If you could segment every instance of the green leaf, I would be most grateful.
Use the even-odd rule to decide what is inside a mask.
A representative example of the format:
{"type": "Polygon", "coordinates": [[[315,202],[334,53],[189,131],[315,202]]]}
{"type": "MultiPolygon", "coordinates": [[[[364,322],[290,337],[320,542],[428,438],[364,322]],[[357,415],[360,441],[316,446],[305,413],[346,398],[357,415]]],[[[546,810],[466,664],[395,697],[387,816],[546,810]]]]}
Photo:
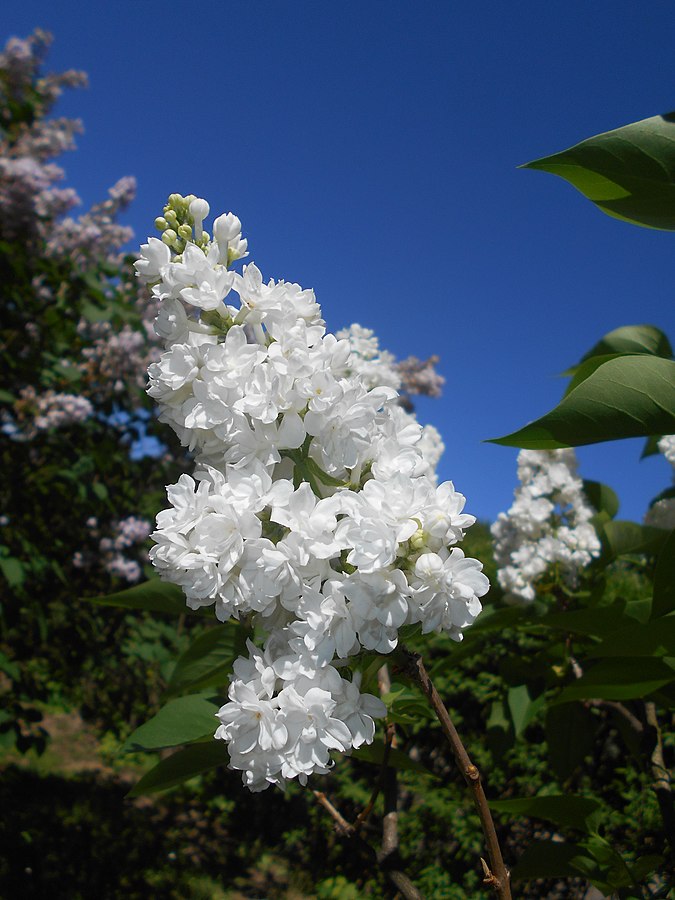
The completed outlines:
{"type": "Polygon", "coordinates": [[[577,702],[552,706],[547,710],[545,728],[548,758],[557,775],[563,780],[569,777],[593,749],[598,720],[583,704],[577,702]]]}
{"type": "Polygon", "coordinates": [[[108,499],[109,495],[106,485],[101,482],[94,482],[92,485],[93,492],[98,499],[102,501],[106,501],[108,499]]]}
{"type": "Polygon", "coordinates": [[[611,354],[647,354],[670,359],[673,355],[673,350],[669,340],[663,331],[652,325],[636,325],[632,326],[622,326],[604,335],[581,359],[580,364],[591,358],[611,354]]]}
{"type": "Polygon", "coordinates": [[[569,394],[549,413],[507,436],[492,440],[494,443],[531,449],[554,449],[571,446],[577,446],[624,438],[669,433],[675,433],[675,361],[644,355],[631,355],[612,358],[604,362],[569,394]]]}
{"type": "Polygon", "coordinates": [[[227,765],[228,757],[225,741],[214,740],[206,742],[193,744],[173,754],[160,762],[145,774],[126,796],[132,797],[164,790],[177,786],[198,775],[217,767],[227,765]]]}
{"type": "Polygon", "coordinates": [[[487,744],[494,757],[501,758],[505,752],[513,746],[515,736],[513,730],[511,718],[503,700],[492,701],[490,713],[486,723],[487,744]]]}
{"type": "Polygon", "coordinates": [[[520,881],[544,878],[570,878],[582,876],[587,876],[589,872],[597,870],[597,865],[591,856],[583,848],[576,844],[549,840],[536,842],[527,847],[514,868],[512,875],[513,881],[520,881]]]}
{"type": "Polygon", "coordinates": [[[608,215],[642,226],[675,231],[675,116],[670,113],[649,118],[591,137],[561,152],[525,164],[523,168],[538,169],[564,178],[608,215]]]}
{"type": "Polygon", "coordinates": [[[660,451],[658,447],[658,443],[662,436],[663,435],[653,435],[646,439],[640,458],[641,460],[654,455],[658,455],[660,451]]]}
{"type": "Polygon", "coordinates": [[[583,480],[583,486],[584,492],[591,505],[598,513],[605,512],[611,520],[617,514],[619,507],[619,500],[613,489],[606,485],[596,481],[587,480],[583,480]]]}
{"type": "Polygon", "coordinates": [[[571,379],[564,392],[563,397],[567,397],[571,392],[583,382],[587,380],[600,366],[623,355],[624,354],[607,354],[595,357],[586,360],[565,373],[571,375],[571,379]]]}
{"type": "Polygon", "coordinates": [[[196,639],[181,656],[177,662],[167,689],[167,696],[177,696],[188,688],[194,691],[217,684],[226,683],[235,659],[242,654],[246,646],[246,630],[241,624],[232,622],[216,625],[196,639]]]}
{"type": "Polygon", "coordinates": [[[641,856],[630,868],[631,875],[635,883],[639,883],[645,879],[650,874],[663,864],[664,860],[663,856],[656,854],[641,856]]]}
{"type": "Polygon", "coordinates": [[[621,556],[631,554],[654,554],[659,552],[663,546],[668,536],[668,532],[661,529],[640,525],[632,521],[615,520],[599,524],[597,529],[602,543],[602,551],[600,562],[603,566],[621,556]]]}
{"type": "MultiPolygon", "coordinates": [[[[671,615],[642,624],[635,623],[615,631],[599,644],[590,649],[587,655],[593,658],[614,657],[618,656],[629,657],[675,656],[675,616],[671,615]]],[[[672,592],[673,586],[671,581],[667,586],[672,592]]],[[[668,564],[673,568],[672,558],[668,564]]]]}
{"type": "Polygon", "coordinates": [[[490,807],[501,813],[507,813],[514,816],[525,816],[549,821],[561,827],[574,829],[589,833],[595,832],[603,813],[603,805],[597,799],[564,794],[503,800],[489,801],[490,807]]]}
{"type": "Polygon", "coordinates": [[[513,724],[515,736],[519,737],[535,717],[545,700],[544,695],[541,695],[533,700],[530,697],[527,685],[518,685],[520,686],[510,688],[507,695],[507,701],[513,724]]]}
{"type": "MultiPolygon", "coordinates": [[[[429,775],[434,774],[422,764],[413,760],[402,750],[391,747],[388,758],[388,764],[399,771],[419,772],[429,775]]],[[[377,738],[369,745],[365,745],[351,751],[350,756],[355,759],[365,762],[381,766],[384,756],[385,746],[382,738],[377,738]]]]}
{"type": "Polygon", "coordinates": [[[171,747],[200,740],[214,734],[217,726],[216,713],[220,707],[219,703],[214,701],[209,693],[201,693],[177,698],[168,702],[156,715],[133,732],[122,747],[122,752],[127,752],[153,750],[171,747]]]}
{"type": "Polygon", "coordinates": [[[207,616],[212,614],[211,610],[203,608],[196,610],[192,610],[186,606],[185,597],[181,588],[173,584],[156,579],[151,580],[122,591],[104,596],[80,598],[85,601],[97,605],[119,607],[129,609],[139,609],[176,615],[187,614],[207,616]]]}
{"type": "Polygon", "coordinates": [[[583,699],[624,700],[642,698],[675,680],[675,672],[663,659],[651,658],[620,658],[603,659],[584,672],[582,676],[563,690],[554,702],[558,704],[583,699]]]}
{"type": "Polygon", "coordinates": [[[661,616],[675,610],[675,530],[669,534],[666,532],[667,538],[658,556],[654,577],[652,611],[652,616],[661,616]]]}
{"type": "Polygon", "coordinates": [[[0,571],[10,587],[14,588],[18,587],[24,582],[25,578],[24,566],[19,559],[12,557],[0,557],[0,571]]]}
{"type": "Polygon", "coordinates": [[[558,630],[581,635],[602,637],[615,631],[631,621],[627,613],[626,600],[618,599],[610,606],[598,607],[547,614],[539,619],[539,624],[558,630]]]}

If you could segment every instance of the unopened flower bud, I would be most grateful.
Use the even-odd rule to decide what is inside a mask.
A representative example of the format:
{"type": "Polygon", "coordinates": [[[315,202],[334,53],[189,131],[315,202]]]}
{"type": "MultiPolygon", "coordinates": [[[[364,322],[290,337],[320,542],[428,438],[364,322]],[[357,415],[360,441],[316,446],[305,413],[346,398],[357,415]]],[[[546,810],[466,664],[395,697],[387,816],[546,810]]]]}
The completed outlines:
{"type": "Polygon", "coordinates": [[[160,216],[156,218],[154,223],[156,228],[161,231],[165,231],[169,227],[168,223],[165,218],[160,216]]]}
{"type": "Polygon", "coordinates": [[[172,229],[168,229],[163,232],[161,240],[165,243],[170,246],[174,245],[178,237],[176,232],[172,229]]]}
{"type": "Polygon", "coordinates": [[[195,198],[190,202],[189,211],[194,220],[195,238],[198,242],[202,237],[203,230],[202,227],[203,220],[209,215],[210,207],[206,200],[199,198],[195,198]]]}
{"type": "Polygon", "coordinates": [[[187,241],[191,241],[193,236],[192,227],[186,224],[184,224],[178,227],[177,234],[183,239],[187,241]]]}

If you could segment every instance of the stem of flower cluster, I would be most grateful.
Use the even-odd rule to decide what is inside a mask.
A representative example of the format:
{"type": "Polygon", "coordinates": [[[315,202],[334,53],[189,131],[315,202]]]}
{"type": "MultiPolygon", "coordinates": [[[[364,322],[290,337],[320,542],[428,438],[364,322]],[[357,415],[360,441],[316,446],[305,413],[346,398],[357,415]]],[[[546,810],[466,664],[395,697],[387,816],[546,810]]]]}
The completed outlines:
{"type": "Polygon", "coordinates": [[[480,772],[470,759],[446,708],[427,672],[420,655],[401,649],[407,660],[407,670],[411,676],[419,685],[431,704],[451,748],[458,767],[467,785],[471,791],[475,807],[480,819],[486,843],[490,864],[489,868],[482,860],[485,874],[484,884],[489,885],[501,900],[511,900],[510,874],[503,861],[500,847],[490,809],[482,786],[480,772]]]}

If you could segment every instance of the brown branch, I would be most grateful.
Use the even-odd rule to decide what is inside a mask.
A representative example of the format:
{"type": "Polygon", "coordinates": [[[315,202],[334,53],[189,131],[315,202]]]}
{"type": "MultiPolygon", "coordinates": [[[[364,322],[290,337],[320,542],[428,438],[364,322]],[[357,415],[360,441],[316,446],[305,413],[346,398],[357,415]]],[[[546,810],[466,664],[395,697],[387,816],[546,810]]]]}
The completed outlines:
{"type": "Polygon", "coordinates": [[[623,717],[634,731],[639,735],[644,732],[644,728],[643,724],[628,708],[618,701],[614,701],[598,699],[590,699],[584,703],[587,707],[604,708],[611,709],[623,717]]]}
{"type": "Polygon", "coordinates": [[[511,900],[510,874],[504,863],[490,810],[481,782],[479,770],[471,761],[445,706],[425,669],[421,656],[401,649],[407,660],[407,670],[428,698],[451,748],[458,767],[467,785],[471,791],[475,807],[478,813],[486,842],[490,866],[482,860],[485,875],[484,884],[489,885],[501,900],[511,900]]]}
{"type": "Polygon", "coordinates": [[[675,858],[675,808],[672,790],[670,773],[665,764],[662,737],[654,702],[645,702],[645,715],[647,723],[654,731],[654,746],[651,753],[650,761],[653,780],[653,788],[656,795],[665,829],[665,833],[671,849],[671,857],[675,858]]]}
{"type": "Polygon", "coordinates": [[[406,900],[425,900],[408,877],[401,871],[393,867],[391,857],[381,857],[373,847],[358,834],[353,826],[349,823],[329,800],[323,792],[313,790],[312,792],[317,800],[329,813],[336,823],[336,828],[341,835],[349,840],[363,855],[367,857],[370,863],[379,866],[387,877],[406,900]]]}

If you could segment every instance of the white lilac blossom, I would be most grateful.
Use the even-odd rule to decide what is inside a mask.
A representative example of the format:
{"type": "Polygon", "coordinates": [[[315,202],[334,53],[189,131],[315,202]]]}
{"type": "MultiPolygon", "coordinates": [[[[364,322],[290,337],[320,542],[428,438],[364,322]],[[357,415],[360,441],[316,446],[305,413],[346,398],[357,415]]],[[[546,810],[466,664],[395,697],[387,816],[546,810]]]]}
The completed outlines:
{"type": "Polygon", "coordinates": [[[216,737],[228,742],[230,766],[241,771],[244,783],[254,791],[329,770],[334,752],[347,752],[373,740],[376,719],[387,712],[382,700],[361,691],[361,675],[354,671],[355,657],[363,650],[389,654],[397,645],[400,627],[419,623],[423,632],[444,631],[457,641],[478,615],[489,584],[479,561],[467,558],[456,546],[475,519],[463,512],[465,499],[449,481],[437,486],[434,469],[440,441],[434,429],[426,432],[398,403],[399,378],[371,333],[354,325],[344,340],[327,332],[314,292],[284,281],[265,280],[254,262],[235,272],[227,267],[248,253],[239,219],[230,212],[215,219],[212,240],[203,227],[209,206],[198,198],[172,195],[156,225],[164,234],[143,245],[135,270],[159,304],[156,328],[166,350],[149,369],[149,393],[159,404],[161,417],[195,455],[195,471],[167,489],[170,506],[158,514],[150,556],[162,579],[182,586],[190,608],[212,606],[219,621],[247,618],[265,638],[235,662],[227,701],[220,710],[216,737]]]}
{"type": "Polygon", "coordinates": [[[537,584],[545,574],[553,574],[553,567],[568,586],[576,586],[579,572],[599,555],[601,547],[596,531],[590,521],[594,513],[584,494],[582,481],[576,473],[576,456],[573,449],[555,450],[521,450],[518,456],[518,474],[521,485],[516,489],[514,502],[507,513],[500,513],[492,528],[499,583],[505,592],[507,601],[518,603],[529,603],[535,599],[537,584]]]}

